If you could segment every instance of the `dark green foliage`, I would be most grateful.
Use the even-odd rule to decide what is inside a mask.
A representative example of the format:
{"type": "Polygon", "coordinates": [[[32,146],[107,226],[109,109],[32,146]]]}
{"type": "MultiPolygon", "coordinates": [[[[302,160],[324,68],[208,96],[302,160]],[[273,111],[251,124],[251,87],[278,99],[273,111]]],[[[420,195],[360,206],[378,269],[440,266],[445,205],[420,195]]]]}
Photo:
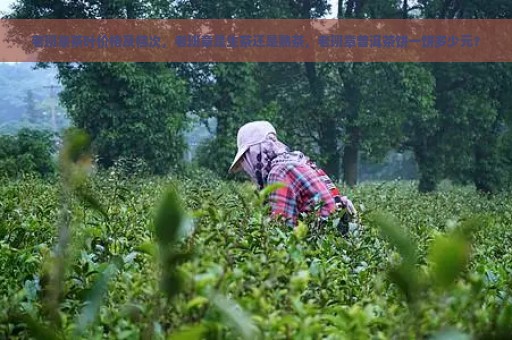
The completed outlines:
{"type": "MultiPolygon", "coordinates": [[[[164,63],[56,63],[58,70],[58,76],[64,88],[60,95],[62,102],[75,126],[84,130],[91,136],[94,150],[98,157],[100,166],[109,167],[121,158],[131,161],[145,161],[150,172],[154,174],[163,174],[180,167],[185,149],[183,134],[187,126],[185,117],[188,99],[183,80],[177,79],[174,72],[164,63]]],[[[23,1],[14,5],[14,12],[8,17],[17,19],[52,18],[68,19],[117,18],[146,18],[169,14],[173,6],[170,2],[158,2],[133,0],[127,1],[100,1],[81,3],[61,1],[50,4],[44,1],[23,1]]]]}
{"type": "MultiPolygon", "coordinates": [[[[217,118],[216,138],[200,150],[199,163],[223,176],[234,152],[233,147],[237,128],[246,121],[255,119],[270,102],[273,107],[273,121],[289,144],[305,151],[323,165],[329,174],[337,178],[343,167],[343,179],[350,185],[356,184],[359,154],[376,159],[381,158],[391,148],[403,147],[414,151],[420,172],[419,190],[423,192],[433,191],[441,179],[448,178],[461,183],[473,182],[481,192],[494,193],[504,187],[505,178],[500,155],[496,152],[500,136],[495,131],[509,113],[510,68],[503,64],[412,64],[402,65],[390,63],[291,64],[251,64],[247,63],[205,64],[170,64],[188,84],[188,93],[164,103],[165,107],[177,107],[175,117],[187,110],[180,99],[191,98],[189,109],[201,118],[217,118]],[[470,142],[458,146],[459,138],[470,138],[470,142]]],[[[67,108],[78,107],[72,114],[76,123],[92,134],[101,164],[109,166],[121,158],[132,162],[144,161],[152,173],[162,173],[180,163],[183,146],[181,135],[185,126],[181,118],[166,123],[150,117],[161,114],[164,108],[149,104],[141,124],[140,113],[134,113],[145,103],[145,99],[128,100],[140,83],[153,92],[159,92],[156,84],[148,86],[137,70],[151,68],[145,66],[125,67],[118,65],[81,65],[73,72],[65,65],[59,65],[59,74],[67,83],[67,108]],[[121,121],[133,120],[123,127],[115,124],[116,116],[121,121]],[[170,125],[170,138],[161,130],[163,125],[170,125]]],[[[15,5],[13,18],[87,18],[186,17],[205,18],[318,18],[326,14],[330,6],[326,0],[304,2],[296,1],[245,1],[235,4],[190,1],[174,2],[127,1],[119,2],[94,1],[82,5],[64,2],[52,7],[43,1],[22,1],[15,5]]],[[[511,14],[511,7],[502,1],[482,6],[472,2],[454,3],[439,1],[421,1],[413,5],[407,2],[345,0],[339,2],[337,18],[408,18],[413,15],[426,18],[504,18],[511,14]]],[[[156,83],[174,83],[175,79],[162,77],[156,83]]]]}
{"type": "MultiPolygon", "coordinates": [[[[38,306],[31,306],[32,310],[28,311],[21,305],[8,305],[0,321],[16,326],[19,334],[39,339],[65,339],[86,336],[96,332],[94,326],[101,318],[101,311],[110,285],[138,255],[147,254],[155,258],[154,244],[147,242],[137,248],[138,252],[132,251],[126,255],[119,253],[128,250],[132,246],[116,250],[109,249],[100,257],[90,237],[103,229],[97,228],[94,233],[83,229],[84,225],[72,218],[80,213],[86,215],[86,204],[93,200],[98,203],[97,193],[84,197],[84,187],[91,186],[88,170],[91,164],[90,139],[82,130],[72,129],[65,132],[64,144],[60,154],[61,185],[59,218],[57,222],[58,232],[54,253],[48,253],[48,247],[52,242],[46,241],[40,258],[42,266],[35,275],[36,281],[28,280],[25,285],[31,301],[38,300],[38,306]],[[72,303],[75,310],[80,309],[73,323],[65,322],[70,295],[83,302],[72,303]],[[71,270],[83,289],[67,283],[67,274],[71,270]],[[81,262],[78,254],[92,250],[95,254],[81,262]],[[92,285],[86,288],[82,285],[87,281],[92,285]]],[[[154,221],[154,230],[160,256],[160,286],[154,292],[150,303],[143,307],[148,314],[138,319],[143,338],[152,338],[169,334],[176,336],[180,334],[162,320],[171,307],[160,299],[161,293],[175,299],[186,292],[190,298],[191,290],[187,285],[191,278],[179,267],[193,259],[190,244],[185,245],[181,242],[191,236],[187,216],[176,186],[172,186],[165,192],[154,221]]],[[[195,297],[195,301],[204,301],[209,303],[213,309],[211,315],[205,314],[198,317],[191,317],[188,323],[194,323],[206,316],[203,325],[199,325],[197,337],[207,331],[239,333],[244,339],[254,339],[257,330],[250,319],[242,312],[237,304],[224,297],[216,288],[198,292],[205,295],[195,297]]],[[[104,224],[113,221],[101,204],[97,203],[91,207],[105,214],[104,224]]],[[[10,250],[10,235],[6,235],[5,246],[10,250]]],[[[8,326],[1,331],[12,336],[8,326]]],[[[104,248],[109,242],[101,242],[104,248]]],[[[2,267],[9,262],[0,262],[2,267]]],[[[119,184],[111,180],[107,182],[119,184]]]]}
{"type": "Polygon", "coordinates": [[[54,173],[56,166],[53,155],[55,148],[54,140],[53,139],[54,135],[46,131],[34,130],[23,128],[15,135],[0,135],[0,176],[13,178],[25,175],[33,174],[45,177],[51,176],[54,173]]]}
{"type": "MultiPolygon", "coordinates": [[[[125,162],[126,173],[141,172],[160,174],[180,168],[185,145],[183,135],[189,122],[186,112],[193,114],[201,120],[216,119],[215,137],[198,150],[197,163],[223,177],[234,155],[237,129],[249,120],[268,119],[277,127],[281,139],[295,149],[301,150],[316,160],[332,177],[341,179],[350,186],[357,184],[361,157],[379,162],[391,149],[412,150],[419,168],[419,192],[433,192],[444,178],[460,184],[473,184],[481,193],[494,194],[508,187],[510,179],[507,157],[511,150],[503,140],[503,127],[510,129],[512,67],[504,63],[250,63],[180,63],[158,64],[103,63],[99,64],[58,64],[59,76],[65,86],[62,99],[75,124],[90,133],[101,165],[109,167],[119,162],[125,162]],[[143,171],[129,164],[142,165],[143,171]]],[[[111,2],[98,0],[85,3],[58,1],[55,5],[44,1],[20,1],[14,7],[13,18],[291,18],[321,18],[329,9],[329,1],[244,1],[227,3],[215,1],[156,1],[136,0],[111,2]]],[[[338,19],[372,18],[508,18],[512,12],[511,5],[502,0],[483,5],[476,2],[422,1],[379,1],[345,0],[338,3],[338,19]]],[[[32,99],[26,96],[28,117],[34,113],[32,99]]]]}
{"type": "Polygon", "coordinates": [[[265,103],[259,95],[258,90],[258,84],[255,78],[258,71],[256,64],[247,63],[225,64],[220,63],[211,68],[210,75],[217,80],[214,84],[204,84],[192,94],[193,109],[203,118],[212,117],[216,118],[216,124],[215,137],[201,145],[197,152],[198,156],[196,160],[198,165],[209,169],[222,177],[226,177],[228,169],[236,153],[236,138],[238,130],[242,125],[253,120],[267,119],[275,124],[276,108],[273,103],[265,103]]]}
{"type": "MultiPolygon", "coordinates": [[[[164,178],[120,179],[110,172],[89,179],[95,196],[109,214],[108,219],[103,218],[81,200],[68,201],[69,211],[73,214],[67,264],[59,315],[66,316],[59,333],[65,339],[96,337],[121,338],[203,338],[201,334],[225,339],[237,336],[255,340],[259,331],[263,338],[318,337],[370,338],[377,333],[382,338],[427,338],[449,328],[483,339],[492,335],[506,334],[510,321],[509,257],[506,250],[510,247],[511,200],[508,194],[483,201],[469,188],[455,188],[420,197],[413,184],[362,185],[350,193],[357,207],[363,201],[366,209],[362,209],[363,230],[341,239],[333,227],[315,235],[315,226],[307,221],[294,231],[278,223],[267,223],[265,208],[259,206],[267,191],[255,195],[253,186],[224,182],[199,172],[192,178],[183,177],[171,187],[164,178]],[[185,233],[186,217],[189,208],[194,225],[185,233]],[[374,213],[378,211],[394,215],[393,219],[374,213]],[[191,250],[195,256],[185,256],[191,250]]],[[[2,231],[0,265],[3,274],[0,287],[6,293],[0,300],[0,331],[5,338],[27,338],[29,328],[34,338],[51,338],[56,329],[41,321],[46,315],[41,307],[47,282],[45,278],[54,255],[48,251],[56,243],[54,225],[59,213],[59,187],[39,180],[7,182],[0,189],[0,215],[6,223],[2,231]]]]}
{"type": "Polygon", "coordinates": [[[90,152],[91,146],[91,138],[84,131],[77,129],[72,128],[67,130],[64,135],[64,146],[60,154],[61,161],[65,163],[75,163],[84,157],[90,152]]]}
{"type": "Polygon", "coordinates": [[[503,180],[502,182],[505,188],[512,188],[512,129],[510,129],[500,137],[498,143],[498,148],[497,152],[498,156],[499,168],[501,170],[500,175],[503,180]]]}
{"type": "Polygon", "coordinates": [[[91,135],[94,151],[98,156],[100,166],[110,167],[118,160],[123,159],[144,161],[151,173],[162,174],[179,168],[185,148],[183,134],[187,126],[185,114],[187,102],[182,81],[176,78],[173,71],[160,64],[117,63],[84,64],[80,67],[61,70],[61,78],[65,87],[61,95],[64,105],[68,108],[69,114],[75,125],[83,129],[91,135]]]}

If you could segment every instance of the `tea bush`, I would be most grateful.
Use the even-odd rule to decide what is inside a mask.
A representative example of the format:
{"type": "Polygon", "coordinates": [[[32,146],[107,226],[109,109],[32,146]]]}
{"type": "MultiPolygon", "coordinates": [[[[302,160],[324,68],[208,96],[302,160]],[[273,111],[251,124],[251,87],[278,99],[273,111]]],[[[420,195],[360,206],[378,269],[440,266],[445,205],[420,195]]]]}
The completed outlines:
{"type": "Polygon", "coordinates": [[[44,131],[23,128],[15,135],[0,135],[0,177],[7,177],[11,178],[18,177],[25,175],[37,175],[47,177],[53,174],[55,170],[55,166],[53,156],[54,151],[54,146],[51,133],[44,131]]]}
{"type": "Polygon", "coordinates": [[[266,208],[260,204],[264,198],[249,184],[224,181],[199,173],[187,178],[126,178],[113,171],[91,177],[76,177],[85,161],[71,157],[77,169],[63,173],[60,184],[39,179],[5,180],[0,184],[0,220],[4,223],[0,233],[0,288],[2,292],[0,313],[0,334],[6,338],[88,338],[137,339],[141,338],[200,339],[262,338],[269,339],[370,339],[441,337],[504,338],[511,332],[512,316],[511,289],[512,195],[481,199],[472,188],[452,187],[430,195],[419,195],[414,183],[402,182],[364,184],[348,193],[361,212],[362,227],[346,238],[340,237],[332,226],[316,234],[307,220],[296,231],[268,220],[266,208]],[[63,248],[67,250],[65,257],[58,257],[63,248]]]}

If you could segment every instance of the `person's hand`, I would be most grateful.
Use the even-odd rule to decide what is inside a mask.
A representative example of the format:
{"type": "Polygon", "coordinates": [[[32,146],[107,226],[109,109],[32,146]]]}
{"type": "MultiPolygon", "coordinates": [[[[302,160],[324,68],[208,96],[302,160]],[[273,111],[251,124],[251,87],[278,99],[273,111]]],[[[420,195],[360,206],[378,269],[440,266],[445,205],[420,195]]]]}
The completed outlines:
{"type": "Polygon", "coordinates": [[[357,212],[353,204],[350,199],[349,200],[346,196],[342,196],[341,199],[342,203],[350,214],[353,215],[357,214],[357,212]]]}

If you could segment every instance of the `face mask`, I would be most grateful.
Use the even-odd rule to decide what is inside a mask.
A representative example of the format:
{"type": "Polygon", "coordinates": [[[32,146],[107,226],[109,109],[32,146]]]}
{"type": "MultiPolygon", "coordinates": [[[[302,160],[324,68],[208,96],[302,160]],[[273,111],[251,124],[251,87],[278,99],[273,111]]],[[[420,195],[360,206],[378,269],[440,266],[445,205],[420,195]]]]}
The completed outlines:
{"type": "Polygon", "coordinates": [[[262,153],[258,150],[261,150],[261,145],[254,145],[245,153],[243,159],[242,163],[242,167],[246,173],[250,177],[252,181],[260,187],[260,189],[263,189],[264,183],[262,173],[262,153]]]}
{"type": "Polygon", "coordinates": [[[244,155],[242,163],[243,170],[251,177],[249,178],[262,189],[265,185],[267,178],[271,169],[271,162],[279,155],[284,155],[288,151],[286,145],[278,141],[275,135],[271,134],[261,143],[251,146],[244,155]]]}
{"type": "Polygon", "coordinates": [[[244,171],[251,179],[255,176],[253,176],[254,172],[253,167],[251,163],[250,158],[247,156],[248,152],[246,152],[243,157],[242,160],[241,164],[244,171]]]}

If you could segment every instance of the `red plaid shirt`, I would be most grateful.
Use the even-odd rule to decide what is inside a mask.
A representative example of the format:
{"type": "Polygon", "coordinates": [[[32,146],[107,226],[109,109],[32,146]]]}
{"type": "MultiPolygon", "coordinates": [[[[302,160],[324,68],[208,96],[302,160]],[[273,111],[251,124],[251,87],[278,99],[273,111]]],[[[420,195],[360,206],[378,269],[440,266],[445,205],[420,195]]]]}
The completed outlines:
{"type": "Polygon", "coordinates": [[[326,218],[337,209],[334,198],[324,180],[315,169],[307,165],[279,164],[272,168],[268,177],[268,185],[278,182],[285,184],[285,187],[279,189],[273,192],[269,197],[269,203],[274,217],[282,216],[289,225],[296,226],[298,215],[304,212],[310,212],[318,203],[323,202],[323,205],[320,211],[320,217],[326,218]]]}

